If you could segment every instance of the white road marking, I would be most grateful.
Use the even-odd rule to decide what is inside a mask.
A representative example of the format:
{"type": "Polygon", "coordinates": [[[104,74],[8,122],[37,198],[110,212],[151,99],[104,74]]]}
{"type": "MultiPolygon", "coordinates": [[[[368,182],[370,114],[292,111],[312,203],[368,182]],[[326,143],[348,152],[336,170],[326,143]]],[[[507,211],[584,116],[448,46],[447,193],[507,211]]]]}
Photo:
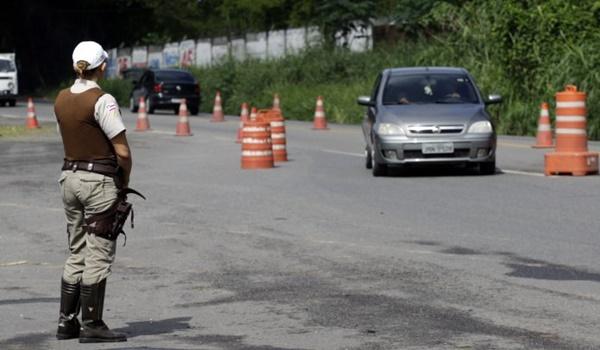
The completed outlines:
{"type": "Polygon", "coordinates": [[[322,149],[322,151],[328,153],[345,155],[350,156],[358,157],[362,157],[366,156],[364,154],[356,153],[345,152],[341,151],[326,149],[322,149]]]}
{"type": "Polygon", "coordinates": [[[0,267],[7,267],[21,265],[27,264],[29,262],[26,260],[20,260],[22,261],[17,261],[4,263],[0,263],[0,267]]]}
{"type": "Polygon", "coordinates": [[[540,177],[545,177],[545,174],[541,173],[524,171],[515,170],[505,169],[501,169],[499,170],[503,173],[515,175],[533,176],[540,177]]]}

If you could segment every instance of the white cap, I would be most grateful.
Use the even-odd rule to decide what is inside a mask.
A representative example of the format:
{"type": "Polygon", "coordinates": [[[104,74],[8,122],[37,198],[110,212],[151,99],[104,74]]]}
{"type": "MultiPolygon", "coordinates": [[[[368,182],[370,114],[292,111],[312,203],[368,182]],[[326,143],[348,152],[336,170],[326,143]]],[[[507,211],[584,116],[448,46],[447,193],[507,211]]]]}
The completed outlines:
{"type": "Polygon", "coordinates": [[[73,66],[76,67],[78,61],[85,61],[90,64],[86,70],[91,70],[101,65],[108,57],[107,52],[103,49],[101,45],[93,41],[81,41],[75,48],[72,55],[73,62],[73,66]]]}

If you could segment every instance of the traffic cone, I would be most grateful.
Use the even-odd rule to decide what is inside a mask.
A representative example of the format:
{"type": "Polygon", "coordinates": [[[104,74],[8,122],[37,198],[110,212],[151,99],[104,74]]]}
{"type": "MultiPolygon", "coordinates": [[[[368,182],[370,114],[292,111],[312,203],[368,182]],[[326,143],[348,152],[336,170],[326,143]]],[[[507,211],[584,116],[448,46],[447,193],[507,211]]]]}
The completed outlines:
{"type": "Polygon", "coordinates": [[[34,104],[31,97],[29,97],[28,100],[28,106],[26,122],[26,128],[31,129],[40,128],[36,116],[34,104]]]}
{"type": "Polygon", "coordinates": [[[278,94],[274,94],[273,106],[272,109],[276,111],[281,112],[280,105],[280,99],[278,94]]]}
{"type": "Polygon", "coordinates": [[[591,174],[598,174],[599,170],[599,154],[596,152],[588,152],[587,113],[587,95],[584,91],[579,91],[575,85],[566,85],[565,90],[555,94],[556,104],[556,144],[554,152],[545,153],[545,167],[544,172],[546,176],[568,174],[575,176],[583,176],[591,174]]]}
{"type": "Polygon", "coordinates": [[[318,96],[317,100],[315,113],[314,117],[313,130],[328,130],[326,117],[325,114],[323,106],[323,98],[320,96],[318,96]]]}
{"type": "Polygon", "coordinates": [[[248,107],[247,103],[244,102],[241,107],[240,121],[240,125],[238,129],[237,134],[236,143],[241,143],[242,137],[242,131],[244,123],[248,121],[249,119],[248,111],[248,107]]]}
{"type": "Polygon", "coordinates": [[[252,107],[250,117],[250,121],[255,121],[257,120],[257,116],[258,114],[257,109],[256,107],[252,107]]]}
{"type": "Polygon", "coordinates": [[[146,110],[145,101],[143,97],[140,97],[139,101],[138,114],[135,131],[146,131],[150,129],[149,121],[147,115],[146,110]]]}
{"type": "Polygon", "coordinates": [[[211,122],[224,122],[224,116],[222,108],[222,103],[221,98],[220,91],[217,91],[216,93],[211,122]]]}
{"type": "Polygon", "coordinates": [[[180,104],[179,111],[179,119],[176,128],[176,136],[191,136],[190,127],[188,117],[188,112],[187,108],[186,101],[187,100],[183,99],[180,104]]]}
{"type": "Polygon", "coordinates": [[[536,144],[531,146],[534,148],[553,148],[553,139],[550,120],[548,104],[545,102],[541,104],[540,112],[540,116],[538,122],[538,127],[537,131],[536,144]]]}

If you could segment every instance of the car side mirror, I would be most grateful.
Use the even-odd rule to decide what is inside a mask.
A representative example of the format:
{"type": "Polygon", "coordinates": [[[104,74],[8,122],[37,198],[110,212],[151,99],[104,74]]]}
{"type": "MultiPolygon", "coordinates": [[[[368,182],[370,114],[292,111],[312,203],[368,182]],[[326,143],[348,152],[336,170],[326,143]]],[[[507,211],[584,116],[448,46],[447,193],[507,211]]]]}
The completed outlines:
{"type": "Polygon", "coordinates": [[[372,99],[368,96],[359,96],[357,100],[357,102],[359,105],[366,106],[375,106],[375,102],[371,100],[372,99]]]}
{"type": "Polygon", "coordinates": [[[494,104],[498,104],[503,102],[502,96],[498,94],[490,94],[486,100],[485,99],[485,104],[488,105],[494,104]]]}

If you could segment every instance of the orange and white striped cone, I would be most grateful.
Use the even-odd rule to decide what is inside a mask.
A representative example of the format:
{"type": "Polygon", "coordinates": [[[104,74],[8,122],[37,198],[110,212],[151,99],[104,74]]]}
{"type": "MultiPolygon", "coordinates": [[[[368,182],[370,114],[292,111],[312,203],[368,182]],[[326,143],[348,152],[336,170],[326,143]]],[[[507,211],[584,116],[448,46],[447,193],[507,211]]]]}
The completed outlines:
{"type": "Polygon", "coordinates": [[[280,99],[278,94],[274,94],[273,104],[272,109],[278,112],[281,112],[280,103],[280,99]]]}
{"type": "Polygon", "coordinates": [[[556,143],[554,152],[545,154],[545,167],[544,171],[545,175],[553,175],[570,174],[574,176],[584,176],[590,174],[598,174],[599,170],[599,154],[596,152],[588,152],[587,127],[587,108],[586,104],[587,94],[582,91],[578,91],[577,87],[573,85],[567,85],[564,91],[557,92],[555,96],[556,100],[556,143]]]}
{"type": "Polygon", "coordinates": [[[150,129],[150,126],[146,111],[145,101],[143,97],[140,97],[139,102],[138,113],[138,117],[136,123],[136,127],[135,131],[146,131],[150,129]]]}
{"type": "Polygon", "coordinates": [[[224,115],[222,108],[222,103],[220,91],[217,91],[216,93],[211,122],[225,122],[224,115]]]}
{"type": "Polygon", "coordinates": [[[545,102],[541,104],[539,120],[538,121],[538,126],[536,140],[536,144],[531,146],[534,148],[553,148],[553,139],[549,114],[548,104],[545,102]]]}
{"type": "Polygon", "coordinates": [[[28,106],[26,122],[26,128],[31,129],[40,128],[39,124],[36,117],[35,107],[33,101],[31,97],[29,97],[28,100],[28,106]]]}
{"type": "Polygon", "coordinates": [[[176,128],[176,136],[191,136],[190,125],[189,125],[187,105],[186,106],[186,101],[187,100],[183,99],[180,104],[179,111],[179,117],[178,122],[176,128]]]}
{"type": "Polygon", "coordinates": [[[328,130],[326,117],[323,105],[323,100],[322,96],[318,96],[316,106],[313,125],[313,130],[328,130]]]}
{"type": "Polygon", "coordinates": [[[241,107],[240,120],[240,125],[238,129],[237,134],[236,143],[241,143],[242,139],[242,131],[244,123],[248,121],[249,120],[248,107],[247,103],[244,102],[241,107]]]}
{"type": "Polygon", "coordinates": [[[255,121],[257,120],[258,112],[256,107],[252,107],[250,117],[250,121],[255,121]]]}

